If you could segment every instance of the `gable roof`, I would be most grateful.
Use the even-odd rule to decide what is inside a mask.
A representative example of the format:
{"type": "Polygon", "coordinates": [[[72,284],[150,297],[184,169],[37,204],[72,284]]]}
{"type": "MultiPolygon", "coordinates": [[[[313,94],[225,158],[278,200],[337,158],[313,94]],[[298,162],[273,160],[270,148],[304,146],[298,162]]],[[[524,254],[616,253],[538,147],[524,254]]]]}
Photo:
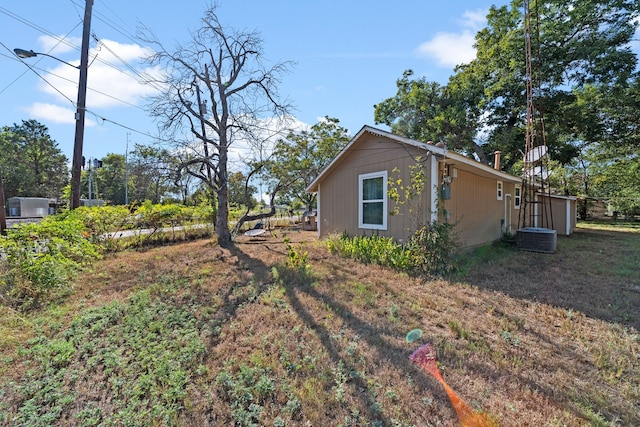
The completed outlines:
{"type": "Polygon", "coordinates": [[[464,170],[473,170],[476,174],[500,180],[516,183],[521,183],[521,178],[497,170],[487,165],[470,158],[437,146],[397,135],[380,129],[365,125],[360,130],[350,141],[344,148],[321,172],[306,189],[307,192],[317,192],[319,182],[330,173],[338,162],[365,133],[385,138],[403,145],[407,145],[416,147],[434,155],[440,160],[464,170]]]}

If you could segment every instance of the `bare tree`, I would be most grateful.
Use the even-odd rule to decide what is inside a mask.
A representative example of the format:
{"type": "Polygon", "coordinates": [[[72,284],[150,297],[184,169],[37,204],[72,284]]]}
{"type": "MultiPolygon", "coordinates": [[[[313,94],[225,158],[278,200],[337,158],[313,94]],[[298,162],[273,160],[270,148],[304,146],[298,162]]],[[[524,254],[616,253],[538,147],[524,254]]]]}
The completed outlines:
{"type": "MultiPolygon", "coordinates": [[[[151,44],[156,52],[148,58],[148,63],[161,69],[161,77],[154,80],[164,89],[150,99],[151,113],[159,123],[161,131],[178,135],[186,129],[191,138],[201,143],[202,150],[197,155],[179,165],[180,173],[191,175],[201,180],[211,191],[217,201],[217,211],[215,226],[219,244],[224,246],[231,243],[232,237],[229,229],[228,212],[228,172],[229,150],[233,143],[260,134],[260,129],[254,129],[260,118],[289,116],[290,104],[280,101],[277,91],[281,75],[288,71],[291,62],[284,62],[268,67],[263,63],[262,39],[258,33],[241,31],[223,28],[216,13],[216,6],[211,6],[204,14],[201,27],[190,35],[189,43],[177,45],[169,51],[148,29],[143,29],[139,38],[144,42],[151,44]]],[[[190,143],[185,141],[174,143],[180,145],[190,143]]]]}

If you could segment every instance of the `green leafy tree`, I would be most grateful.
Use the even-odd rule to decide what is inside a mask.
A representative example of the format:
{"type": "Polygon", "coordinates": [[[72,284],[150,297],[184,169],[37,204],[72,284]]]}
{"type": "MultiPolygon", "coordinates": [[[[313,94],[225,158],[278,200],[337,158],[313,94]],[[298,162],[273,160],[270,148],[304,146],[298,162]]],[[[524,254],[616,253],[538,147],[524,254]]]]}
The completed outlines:
{"type": "Polygon", "coordinates": [[[248,182],[246,177],[241,171],[229,174],[229,204],[233,206],[234,205],[238,207],[243,206],[249,209],[253,209],[257,204],[254,196],[258,191],[256,187],[248,182]]]}
{"type": "Polygon", "coordinates": [[[28,174],[24,163],[19,162],[20,158],[20,146],[17,141],[18,137],[11,131],[9,127],[4,127],[0,135],[0,167],[2,171],[5,197],[8,198],[20,195],[20,191],[24,184],[23,182],[28,174]]]}
{"type": "Polygon", "coordinates": [[[126,177],[125,170],[125,156],[121,154],[108,153],[102,160],[102,167],[93,170],[97,186],[99,196],[113,205],[120,205],[125,204],[125,181],[126,177]]]}
{"type": "Polygon", "coordinates": [[[135,144],[134,148],[129,155],[128,173],[130,184],[132,190],[129,194],[130,201],[136,201],[141,202],[149,199],[152,203],[159,203],[168,195],[182,192],[175,181],[176,173],[178,166],[178,159],[170,153],[167,149],[144,145],[139,144],[135,144]]]}
{"type": "Polygon", "coordinates": [[[633,80],[627,85],[619,85],[611,89],[609,95],[596,98],[593,102],[598,106],[597,110],[600,114],[599,119],[603,133],[600,155],[608,159],[621,159],[636,155],[640,148],[640,71],[634,75],[633,80]]]}
{"type": "Polygon", "coordinates": [[[449,146],[463,152],[475,152],[481,159],[486,160],[485,154],[476,141],[476,135],[479,124],[478,119],[479,110],[474,102],[473,93],[469,88],[452,82],[449,86],[443,86],[436,82],[427,81],[425,77],[412,80],[413,70],[408,70],[403,73],[403,77],[396,82],[397,92],[395,96],[387,99],[375,106],[374,119],[376,123],[383,123],[389,126],[394,133],[422,141],[444,142],[449,146]]]}
{"type": "Polygon", "coordinates": [[[632,214],[640,212],[640,159],[636,156],[628,159],[622,159],[604,168],[601,173],[597,173],[593,183],[593,194],[606,197],[610,202],[614,210],[627,214],[632,214]]]}
{"type": "Polygon", "coordinates": [[[68,176],[67,159],[50,136],[46,127],[34,120],[28,120],[19,125],[4,127],[0,133],[0,164],[4,181],[4,190],[6,198],[17,196],[28,197],[45,197],[58,198],[62,196],[63,189],[68,183],[68,176]]]}
{"type": "Polygon", "coordinates": [[[309,211],[316,205],[316,195],[305,191],[310,184],[320,173],[339,153],[347,144],[351,138],[347,129],[341,126],[336,118],[326,117],[308,130],[290,132],[286,138],[278,140],[275,146],[272,157],[268,163],[263,176],[272,188],[279,188],[282,197],[300,200],[309,211]]]}
{"type": "MultiPolygon", "coordinates": [[[[590,144],[602,142],[603,134],[613,146],[621,143],[619,136],[637,131],[626,124],[635,116],[632,95],[638,91],[631,84],[638,59],[628,46],[635,32],[640,5],[639,0],[548,0],[531,2],[532,42],[535,91],[535,103],[544,116],[547,141],[552,158],[566,165],[590,144]]],[[[492,158],[488,155],[496,150],[501,150],[504,168],[508,170],[521,158],[525,140],[526,104],[525,32],[522,0],[514,0],[508,5],[490,8],[487,18],[487,26],[476,34],[477,59],[458,67],[445,87],[422,79],[410,80],[411,72],[406,72],[398,83],[398,94],[376,106],[376,122],[389,124],[397,133],[422,140],[445,141],[449,147],[465,152],[475,152],[483,161],[492,158]]]]}
{"type": "Polygon", "coordinates": [[[312,209],[317,197],[304,191],[312,181],[322,170],[346,145],[350,138],[347,130],[339,125],[339,119],[326,117],[308,130],[289,132],[286,138],[279,139],[274,146],[272,154],[268,159],[249,162],[250,171],[245,182],[250,182],[254,176],[259,178],[267,187],[267,192],[270,196],[269,211],[251,215],[249,208],[236,223],[232,231],[232,235],[236,235],[245,222],[263,219],[275,215],[275,200],[298,200],[304,203],[307,209],[312,209]]]}
{"type": "MultiPolygon", "coordinates": [[[[545,120],[545,128],[552,158],[565,164],[578,155],[580,144],[597,142],[603,134],[602,109],[598,107],[615,93],[617,89],[627,84],[637,64],[637,57],[628,47],[635,30],[634,19],[638,16],[639,4],[638,0],[597,0],[583,1],[550,0],[543,2],[531,2],[533,69],[533,84],[539,88],[534,95],[534,101],[545,120]]],[[[482,117],[486,118],[484,125],[489,129],[486,151],[501,150],[507,168],[522,156],[518,153],[523,148],[526,106],[523,2],[515,0],[508,6],[492,7],[487,17],[489,25],[476,35],[477,58],[469,64],[459,67],[456,73],[462,81],[472,82],[467,86],[476,88],[482,117]],[[483,82],[481,93],[477,82],[483,82]]]]}

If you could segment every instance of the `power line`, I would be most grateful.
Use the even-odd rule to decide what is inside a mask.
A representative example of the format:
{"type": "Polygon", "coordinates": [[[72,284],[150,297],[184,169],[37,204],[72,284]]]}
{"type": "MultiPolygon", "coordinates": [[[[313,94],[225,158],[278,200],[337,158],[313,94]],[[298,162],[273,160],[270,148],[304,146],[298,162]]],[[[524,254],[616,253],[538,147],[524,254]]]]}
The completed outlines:
{"type": "MultiPolygon", "coordinates": [[[[14,55],[7,55],[0,52],[0,55],[15,61],[20,62],[28,66],[32,71],[36,70],[47,73],[60,79],[77,85],[77,81],[68,78],[39,67],[34,66],[22,61],[14,55]]],[[[119,102],[138,109],[145,111],[142,107],[114,96],[90,87],[87,89],[94,93],[99,94],[112,99],[119,102]]],[[[29,70],[23,72],[19,77],[25,74],[29,70]]],[[[1,45],[7,48],[1,41],[0,43],[1,45]]],[[[8,88],[8,86],[0,92],[1,93],[8,88]]],[[[70,99],[66,95],[65,98],[70,99]]],[[[12,83],[16,81],[16,78],[12,83]]]]}
{"type": "MultiPolygon", "coordinates": [[[[72,105],[75,105],[75,102],[58,89],[51,83],[40,74],[36,70],[36,68],[19,58],[17,60],[25,65],[35,74],[63,97],[71,102],[72,105]]],[[[0,44],[8,50],[10,49],[4,44],[5,43],[0,42],[0,44]]],[[[55,74],[50,73],[50,74],[55,75],[55,74]]],[[[5,56],[7,55],[2,55],[5,56]]],[[[56,76],[59,77],[61,76],[56,76]]]]}
{"type": "MultiPolygon", "coordinates": [[[[95,14],[96,18],[112,29],[131,41],[137,43],[133,34],[131,34],[123,27],[114,22],[103,14],[98,10],[95,14]]],[[[110,11],[110,13],[116,16],[122,23],[126,24],[124,20],[116,13],[111,9],[109,8],[107,3],[104,2],[100,4],[110,11]]]]}
{"type": "MultiPolygon", "coordinates": [[[[0,55],[16,61],[21,62],[25,65],[40,78],[62,96],[75,106],[76,103],[59,90],[35,70],[44,71],[63,80],[75,83],[74,81],[50,72],[49,71],[32,66],[26,62],[21,60],[13,55],[10,56],[2,53],[0,55]]],[[[168,142],[174,142],[171,140],[167,140],[151,134],[147,132],[141,131],[102,116],[97,113],[87,109],[85,109],[86,112],[103,121],[104,122],[108,122],[123,128],[151,138],[159,141],[168,142]]],[[[137,106],[94,89],[91,89],[92,91],[119,101],[142,110],[145,110],[141,107],[137,106]]],[[[0,42],[0,44],[8,50],[10,50],[4,43],[0,42]]],[[[24,71],[23,75],[28,71],[24,71]]],[[[6,89],[5,87],[0,93],[6,89]]]]}
{"type": "MultiPolygon", "coordinates": [[[[12,18],[17,21],[26,25],[38,31],[55,39],[76,50],[80,50],[80,48],[72,43],[63,39],[44,28],[12,12],[1,6],[0,7],[0,12],[12,18]]],[[[82,23],[82,19],[74,28],[74,29],[82,23]]]]}
{"type": "Polygon", "coordinates": [[[97,38],[94,33],[95,40],[103,47],[107,50],[126,67],[133,73],[140,78],[139,82],[143,84],[148,84],[157,90],[161,91],[162,89],[156,82],[147,78],[136,69],[124,60],[111,49],[103,42],[97,38]]]}
{"type": "MultiPolygon", "coordinates": [[[[29,71],[25,70],[6,86],[1,90],[0,89],[0,94],[1,94],[10,87],[29,71]]],[[[14,54],[10,56],[0,52],[0,56],[3,56],[13,60],[17,60],[14,54]]],[[[0,44],[7,49],[9,48],[1,42],[0,42],[0,44]]]]}
{"type": "MultiPolygon", "coordinates": [[[[0,41],[0,43],[11,55],[0,53],[0,55],[13,60],[21,62],[28,68],[8,85],[0,91],[2,93],[30,70],[62,96],[75,106],[75,102],[58,89],[36,70],[39,70],[66,81],[77,84],[77,82],[40,68],[23,61],[15,56],[10,48],[0,41]]],[[[62,43],[74,49],[79,51],[80,48],[66,39],[70,33],[76,29],[83,22],[80,16],[80,22],[64,37],[57,36],[50,31],[17,14],[10,11],[0,5],[0,12],[17,21],[29,27],[58,41],[57,45],[62,43]]],[[[151,84],[154,88],[159,89],[155,83],[146,78],[137,70],[125,61],[104,43],[94,35],[95,40],[134,74],[131,74],[114,64],[95,55],[92,61],[98,61],[141,83],[146,83],[151,84]]],[[[173,142],[123,124],[100,115],[85,108],[85,112],[89,113],[103,122],[108,122],[138,134],[143,135],[155,140],[167,142],[173,142]]],[[[116,24],[98,12],[98,18],[107,25],[135,43],[135,40],[121,27],[116,28],[116,24]]],[[[89,88],[92,92],[97,93],[144,111],[144,109],[136,105],[95,89],[89,88]]],[[[74,6],[78,5],[72,0],[70,1],[74,6]]]]}
{"type": "MultiPolygon", "coordinates": [[[[154,82],[146,78],[142,74],[116,54],[103,43],[100,42],[96,36],[96,41],[106,48],[113,56],[125,65],[125,67],[132,71],[132,74],[115,64],[107,60],[103,59],[98,55],[94,55],[92,62],[97,61],[129,77],[137,80],[144,84],[149,84],[156,89],[160,89],[154,82]]],[[[0,6],[0,12],[23,24],[24,24],[56,40],[75,50],[80,51],[80,47],[65,39],[70,33],[62,38],[54,34],[50,31],[10,11],[5,8],[0,6]]],[[[136,43],[134,39],[128,34],[119,29],[115,28],[112,24],[106,22],[104,23],[129,39],[136,43]]],[[[71,31],[75,30],[82,22],[81,21],[71,31]]]]}

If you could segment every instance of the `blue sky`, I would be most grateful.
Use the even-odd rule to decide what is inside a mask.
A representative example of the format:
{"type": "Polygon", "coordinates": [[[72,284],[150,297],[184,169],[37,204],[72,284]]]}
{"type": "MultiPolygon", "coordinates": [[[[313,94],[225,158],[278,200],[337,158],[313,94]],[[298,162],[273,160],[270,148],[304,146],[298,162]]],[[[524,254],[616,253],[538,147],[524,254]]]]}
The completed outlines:
{"type": "MultiPolygon", "coordinates": [[[[294,61],[296,65],[283,78],[279,94],[291,100],[296,107],[294,114],[299,121],[311,126],[324,116],[336,117],[354,135],[364,124],[373,125],[373,105],[396,94],[395,82],[406,69],[413,69],[416,76],[445,83],[456,64],[467,62],[474,58],[473,37],[486,23],[485,16],[490,6],[507,4],[507,0],[457,0],[453,1],[401,0],[396,2],[331,0],[310,2],[305,1],[219,0],[217,12],[223,26],[239,30],[258,31],[264,42],[264,56],[268,62],[294,61]]],[[[91,43],[84,150],[85,157],[101,158],[108,153],[125,153],[125,145],[150,144],[157,127],[144,109],[144,97],[149,88],[138,84],[131,69],[144,70],[144,65],[137,59],[149,49],[135,40],[136,27],[141,23],[153,30],[159,40],[169,47],[189,39],[189,31],[197,28],[209,1],[94,0],[91,30],[95,37],[91,43]]],[[[0,7],[0,126],[10,125],[33,118],[49,128],[50,134],[68,158],[72,157],[78,70],[47,57],[25,59],[46,82],[14,56],[13,49],[18,48],[48,53],[73,64],[79,64],[84,0],[28,1],[4,0],[0,7]]]]}

